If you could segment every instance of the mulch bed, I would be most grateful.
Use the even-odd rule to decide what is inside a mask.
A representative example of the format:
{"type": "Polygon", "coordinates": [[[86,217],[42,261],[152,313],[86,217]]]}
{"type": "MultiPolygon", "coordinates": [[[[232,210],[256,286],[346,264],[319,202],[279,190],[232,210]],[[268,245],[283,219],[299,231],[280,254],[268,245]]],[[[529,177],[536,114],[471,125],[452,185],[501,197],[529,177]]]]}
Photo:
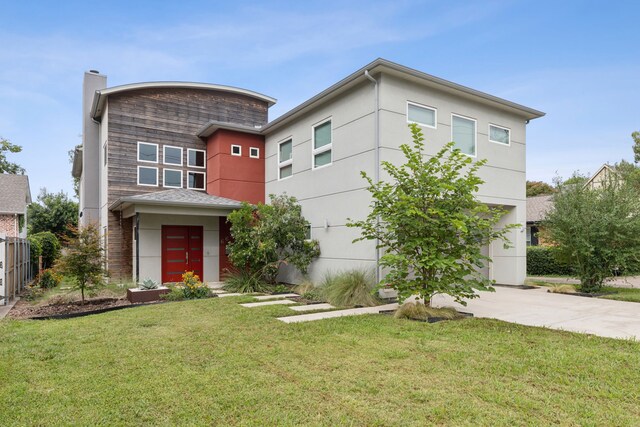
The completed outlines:
{"type": "Polygon", "coordinates": [[[79,301],[42,305],[34,305],[28,301],[20,300],[15,305],[7,314],[6,318],[21,319],[67,317],[75,317],[72,315],[82,315],[85,313],[101,312],[121,308],[125,308],[132,305],[129,301],[123,298],[95,298],[86,300],[84,305],[79,301]]]}

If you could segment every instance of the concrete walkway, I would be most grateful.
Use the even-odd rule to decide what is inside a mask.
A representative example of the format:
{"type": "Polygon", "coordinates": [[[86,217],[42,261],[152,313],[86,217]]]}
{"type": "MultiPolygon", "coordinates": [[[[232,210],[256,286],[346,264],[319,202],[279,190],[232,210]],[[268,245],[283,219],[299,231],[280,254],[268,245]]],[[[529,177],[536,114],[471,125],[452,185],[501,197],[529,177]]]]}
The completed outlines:
{"type": "Polygon", "coordinates": [[[13,307],[20,299],[21,298],[17,297],[12,300],[6,305],[0,305],[0,319],[3,319],[13,307]]]}
{"type": "Polygon", "coordinates": [[[291,316],[281,317],[277,319],[286,323],[295,323],[319,320],[339,317],[360,315],[369,314],[375,314],[385,310],[395,310],[398,305],[396,303],[372,307],[368,307],[333,311],[320,313],[313,313],[291,316]]]}
{"type": "Polygon", "coordinates": [[[435,296],[432,302],[435,307],[452,306],[459,310],[473,313],[475,317],[491,318],[531,326],[542,326],[551,328],[615,338],[631,338],[640,339],[640,303],[626,302],[549,293],[543,288],[530,290],[512,289],[504,287],[496,287],[496,292],[481,292],[480,297],[469,301],[466,307],[454,303],[452,298],[442,295],[435,296]]]}
{"type": "MultiPolygon", "coordinates": [[[[620,276],[611,281],[605,282],[605,286],[608,286],[624,288],[640,288],[640,276],[620,276]]],[[[548,277],[530,276],[526,279],[531,282],[537,282],[535,281],[562,284],[573,284],[575,285],[580,284],[580,280],[575,278],[561,277],[548,277]]]]}
{"type": "Polygon", "coordinates": [[[275,305],[285,305],[296,304],[296,302],[286,299],[279,299],[277,300],[272,300],[259,302],[249,303],[239,304],[243,307],[250,308],[266,306],[275,305]]]}

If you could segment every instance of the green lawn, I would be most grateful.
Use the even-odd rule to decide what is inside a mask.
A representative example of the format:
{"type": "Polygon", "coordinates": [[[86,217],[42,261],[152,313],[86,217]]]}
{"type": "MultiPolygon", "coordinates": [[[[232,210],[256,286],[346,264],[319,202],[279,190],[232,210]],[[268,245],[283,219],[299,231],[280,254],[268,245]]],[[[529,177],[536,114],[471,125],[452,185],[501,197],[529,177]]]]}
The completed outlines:
{"type": "Polygon", "coordinates": [[[520,326],[492,320],[471,319],[430,324],[373,315],[288,325],[273,318],[292,312],[282,305],[250,309],[236,305],[249,297],[169,303],[62,321],[0,321],[0,397],[3,409],[1,425],[367,425],[640,425],[640,343],[520,326]]]}
{"type": "MultiPolygon", "coordinates": [[[[605,286],[597,293],[608,293],[612,292],[612,294],[604,295],[599,298],[631,302],[640,302],[640,288],[623,288],[617,287],[605,286]]],[[[552,287],[562,285],[557,283],[550,283],[538,280],[531,280],[531,279],[526,282],[529,284],[537,286],[541,286],[552,287]]]]}

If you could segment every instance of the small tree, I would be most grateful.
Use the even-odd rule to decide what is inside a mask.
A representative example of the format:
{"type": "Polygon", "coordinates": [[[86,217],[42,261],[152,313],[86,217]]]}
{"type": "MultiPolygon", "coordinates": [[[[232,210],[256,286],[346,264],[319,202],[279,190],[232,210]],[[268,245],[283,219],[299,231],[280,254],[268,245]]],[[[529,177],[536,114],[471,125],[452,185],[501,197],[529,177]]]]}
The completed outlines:
{"type": "Polygon", "coordinates": [[[46,188],[42,188],[36,202],[32,203],[28,206],[28,232],[31,234],[48,231],[53,233],[60,237],[69,236],[72,231],[77,226],[78,214],[78,204],[69,198],[64,192],[54,193],[47,192],[46,188]]]}
{"type": "Polygon", "coordinates": [[[505,211],[481,203],[474,195],[483,181],[477,175],[478,169],[486,163],[482,160],[475,162],[448,143],[432,157],[425,158],[422,131],[413,123],[410,127],[414,145],[404,144],[400,146],[407,162],[399,167],[387,162],[382,162],[382,167],[390,178],[389,182],[375,182],[364,172],[360,172],[368,183],[368,189],[373,199],[370,212],[366,219],[359,221],[351,221],[346,225],[362,229],[362,237],[354,241],[379,239],[379,248],[385,250],[379,265],[387,269],[387,273],[381,284],[387,284],[396,289],[401,300],[413,295],[419,295],[428,304],[435,293],[449,294],[458,302],[464,304],[463,298],[475,298],[474,290],[493,290],[491,281],[479,271],[491,260],[481,252],[493,240],[500,239],[506,242],[506,234],[515,224],[496,230],[497,223],[505,211]]]}
{"type": "Polygon", "coordinates": [[[67,237],[65,242],[66,246],[64,253],[56,266],[57,270],[64,275],[73,279],[77,287],[81,292],[83,305],[85,301],[85,291],[89,289],[94,289],[102,284],[107,273],[103,266],[105,262],[103,249],[101,245],[101,238],[98,226],[91,224],[84,227],[72,230],[74,237],[67,237]]]}
{"type": "Polygon", "coordinates": [[[25,169],[15,163],[11,162],[7,159],[7,153],[18,153],[22,151],[22,147],[18,145],[13,144],[4,138],[0,137],[0,173],[15,174],[25,174],[25,169]]]}
{"type": "Polygon", "coordinates": [[[526,181],[526,196],[531,197],[541,195],[546,195],[551,194],[555,191],[554,187],[547,183],[542,181],[526,181]]]}
{"type": "Polygon", "coordinates": [[[581,282],[580,289],[585,292],[597,292],[608,278],[612,277],[618,269],[637,271],[640,266],[640,193],[634,184],[623,179],[617,174],[612,174],[597,188],[576,184],[561,184],[553,199],[554,203],[543,223],[545,238],[554,244],[554,251],[558,259],[574,267],[581,282]]]}
{"type": "Polygon", "coordinates": [[[309,224],[302,215],[302,209],[295,198],[284,195],[270,195],[271,203],[254,206],[244,202],[241,208],[229,214],[228,220],[231,224],[231,235],[233,240],[227,246],[231,263],[238,269],[247,270],[254,275],[259,275],[262,279],[271,284],[275,283],[280,266],[284,264],[290,264],[299,269],[302,273],[306,273],[309,264],[320,254],[318,241],[307,240],[307,235],[309,224]]]}
{"type": "Polygon", "coordinates": [[[39,255],[42,255],[43,268],[51,268],[60,255],[61,247],[59,239],[51,232],[46,231],[32,234],[28,237],[33,246],[36,241],[36,252],[39,248],[39,255]]]}

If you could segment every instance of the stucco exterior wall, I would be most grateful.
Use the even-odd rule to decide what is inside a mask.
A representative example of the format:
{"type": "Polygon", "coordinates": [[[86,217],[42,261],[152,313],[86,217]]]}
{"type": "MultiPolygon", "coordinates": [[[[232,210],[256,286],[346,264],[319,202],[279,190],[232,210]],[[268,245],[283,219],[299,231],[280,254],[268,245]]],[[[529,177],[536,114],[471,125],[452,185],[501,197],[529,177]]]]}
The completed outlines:
{"type": "MultiPolygon", "coordinates": [[[[140,244],[140,280],[150,279],[161,282],[162,267],[161,260],[162,243],[161,236],[162,225],[186,225],[203,226],[204,233],[203,252],[203,281],[210,282],[219,280],[219,216],[162,215],[142,213],[140,217],[140,228],[139,232],[140,244]]],[[[132,251],[133,255],[132,259],[133,271],[136,271],[135,246],[135,240],[132,238],[133,244],[132,251]]]]}

